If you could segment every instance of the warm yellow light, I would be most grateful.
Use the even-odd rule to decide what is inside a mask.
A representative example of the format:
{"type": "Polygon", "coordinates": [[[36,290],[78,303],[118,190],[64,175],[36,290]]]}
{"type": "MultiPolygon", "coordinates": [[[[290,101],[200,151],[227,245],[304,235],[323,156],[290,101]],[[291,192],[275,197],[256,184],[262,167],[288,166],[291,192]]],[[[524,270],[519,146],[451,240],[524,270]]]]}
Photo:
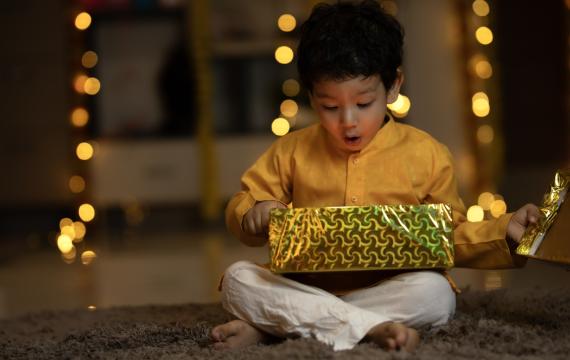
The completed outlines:
{"type": "Polygon", "coordinates": [[[475,34],[477,41],[484,45],[486,45],[490,44],[493,40],[493,35],[492,31],[487,27],[483,26],[477,29],[475,34]]]}
{"type": "Polygon", "coordinates": [[[86,233],[86,229],[85,225],[81,222],[79,221],[75,221],[73,224],[74,229],[75,233],[75,237],[73,241],[76,242],[80,242],[84,237],[86,233]]]}
{"type": "Polygon", "coordinates": [[[86,308],[90,311],[94,311],[96,310],[96,306],[92,305],[90,305],[86,308]]]}
{"type": "Polygon", "coordinates": [[[288,99],[282,102],[280,106],[280,110],[283,115],[287,117],[293,117],[297,114],[298,110],[298,106],[296,102],[294,100],[288,99]]]}
{"type": "Polygon", "coordinates": [[[490,206],[490,205],[495,199],[492,193],[488,192],[484,192],[479,195],[478,200],[478,205],[484,210],[489,210],[490,206]]]}
{"type": "Polygon", "coordinates": [[[273,133],[278,136],[282,136],[288,133],[290,129],[290,125],[287,119],[279,117],[275,119],[272,123],[271,128],[273,133]]]}
{"type": "Polygon", "coordinates": [[[73,262],[75,261],[76,253],[77,253],[76,249],[72,244],[72,249],[67,252],[62,252],[61,254],[62,260],[68,264],[74,263],[73,262]]]}
{"type": "Polygon", "coordinates": [[[482,61],[478,61],[475,65],[475,72],[479,77],[483,79],[487,79],[491,77],[493,73],[493,70],[491,65],[488,61],[484,60],[480,60],[482,61]]]}
{"type": "Polygon", "coordinates": [[[488,96],[483,92],[478,92],[472,96],[472,110],[475,115],[479,117],[484,117],[488,115],[490,111],[490,108],[488,96]]]}
{"type": "Polygon", "coordinates": [[[484,144],[488,144],[492,142],[494,138],[494,132],[493,128],[489,125],[481,125],[477,130],[477,138],[480,143],[484,144]]]}
{"type": "Polygon", "coordinates": [[[79,94],[84,94],[85,92],[84,87],[85,89],[85,84],[88,78],[85,74],[81,73],[80,73],[75,76],[75,77],[73,81],[73,86],[76,92],[81,93],[79,94]]]}
{"type": "Polygon", "coordinates": [[[100,90],[101,86],[100,82],[97,78],[93,77],[89,77],[85,82],[84,87],[84,92],[90,95],[93,95],[97,94],[100,90]]]}
{"type": "Polygon", "coordinates": [[[63,227],[68,226],[73,224],[73,223],[72,219],[68,218],[62,218],[59,223],[60,231],[63,227]]]}
{"type": "Polygon", "coordinates": [[[69,183],[68,184],[71,192],[74,193],[80,193],[84,191],[85,189],[85,182],[84,180],[81,176],[75,175],[69,179],[69,183]]]}
{"type": "Polygon", "coordinates": [[[73,225],[68,225],[61,228],[61,234],[63,234],[69,236],[71,239],[72,240],[74,239],[76,235],[75,233],[75,229],[73,225]]]}
{"type": "Polygon", "coordinates": [[[91,144],[90,144],[86,142],[82,142],[77,146],[76,150],[76,154],[79,159],[84,160],[88,160],[93,157],[94,150],[91,144]]]}
{"type": "Polygon", "coordinates": [[[290,97],[294,97],[298,95],[300,90],[300,86],[298,82],[294,79],[289,79],[285,81],[284,82],[282,86],[282,90],[285,95],[290,97]]]}
{"type": "Polygon", "coordinates": [[[490,8],[488,4],[485,0],[475,0],[472,5],[472,8],[475,14],[481,17],[486,16],[490,13],[490,8]]]}
{"type": "Polygon", "coordinates": [[[391,0],[385,0],[381,2],[381,5],[385,12],[393,16],[396,16],[398,12],[398,8],[396,2],[391,0]]]}
{"type": "Polygon", "coordinates": [[[85,203],[80,206],[78,210],[79,217],[85,222],[89,222],[93,220],[95,216],[95,210],[93,206],[87,203],[85,203]]]}
{"type": "Polygon", "coordinates": [[[281,46],[276,49],[275,54],[275,59],[281,64],[287,64],[291,62],[293,60],[294,56],[293,50],[290,47],[286,46],[281,46]]]}
{"type": "Polygon", "coordinates": [[[294,16],[290,14],[282,14],[278,19],[278,26],[280,30],[285,32],[289,32],[295,29],[296,25],[296,20],[294,16]]]}
{"type": "Polygon", "coordinates": [[[81,60],[82,64],[85,68],[92,68],[97,65],[98,59],[98,55],[93,51],[86,51],[82,56],[81,60]]]}
{"type": "Polygon", "coordinates": [[[77,29],[82,30],[83,30],[87,29],[90,25],[92,21],[91,16],[86,12],[82,12],[76,16],[75,21],[75,25],[77,29]]]}
{"type": "Polygon", "coordinates": [[[87,265],[91,264],[92,261],[97,257],[96,253],[90,250],[86,250],[88,251],[84,251],[81,255],[81,258],[82,264],[87,265]]]}
{"type": "Polygon", "coordinates": [[[497,218],[506,213],[507,207],[505,201],[501,200],[495,200],[491,203],[490,208],[490,212],[493,217],[497,218]]]}
{"type": "Polygon", "coordinates": [[[76,107],[71,114],[71,124],[77,127],[81,127],[85,126],[88,122],[89,118],[89,114],[85,108],[81,107],[76,107]]]}
{"type": "Polygon", "coordinates": [[[405,95],[399,94],[395,102],[392,103],[387,105],[389,109],[393,112],[393,115],[399,118],[405,117],[408,113],[411,107],[411,103],[409,98],[405,95]]]}
{"type": "Polygon", "coordinates": [[[57,245],[61,253],[67,253],[71,251],[74,247],[72,243],[72,238],[68,235],[64,234],[60,234],[57,239],[57,245]]]}
{"type": "Polygon", "coordinates": [[[478,205],[473,205],[468,209],[467,213],[467,217],[468,221],[473,222],[478,222],[483,220],[484,218],[484,212],[482,207],[478,205]]]}

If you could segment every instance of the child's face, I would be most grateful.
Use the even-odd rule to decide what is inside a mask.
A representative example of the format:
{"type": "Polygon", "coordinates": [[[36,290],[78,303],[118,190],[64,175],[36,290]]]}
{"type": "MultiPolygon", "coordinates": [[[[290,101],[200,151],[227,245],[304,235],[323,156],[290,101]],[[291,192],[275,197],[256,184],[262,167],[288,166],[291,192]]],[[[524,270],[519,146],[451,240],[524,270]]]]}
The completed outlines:
{"type": "Polygon", "coordinates": [[[329,80],[324,80],[314,83],[311,95],[311,102],[320,120],[322,126],[326,130],[333,145],[343,151],[349,153],[359,152],[369,144],[383,124],[386,113],[387,103],[392,103],[397,97],[401,83],[401,74],[396,80],[391,90],[387,93],[379,76],[377,75],[365,78],[364,76],[341,81],[329,80]]]}

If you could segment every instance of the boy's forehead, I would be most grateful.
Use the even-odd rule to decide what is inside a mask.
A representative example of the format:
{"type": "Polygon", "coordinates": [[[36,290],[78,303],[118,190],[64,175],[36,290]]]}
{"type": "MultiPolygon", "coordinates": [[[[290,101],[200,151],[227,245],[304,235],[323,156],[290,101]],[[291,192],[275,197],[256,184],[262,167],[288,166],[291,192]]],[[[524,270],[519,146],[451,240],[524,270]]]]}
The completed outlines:
{"type": "Polygon", "coordinates": [[[346,79],[323,79],[314,83],[313,88],[314,97],[330,97],[332,92],[341,91],[348,91],[355,94],[363,94],[376,91],[381,83],[379,75],[377,75],[366,77],[362,76],[346,79]]]}

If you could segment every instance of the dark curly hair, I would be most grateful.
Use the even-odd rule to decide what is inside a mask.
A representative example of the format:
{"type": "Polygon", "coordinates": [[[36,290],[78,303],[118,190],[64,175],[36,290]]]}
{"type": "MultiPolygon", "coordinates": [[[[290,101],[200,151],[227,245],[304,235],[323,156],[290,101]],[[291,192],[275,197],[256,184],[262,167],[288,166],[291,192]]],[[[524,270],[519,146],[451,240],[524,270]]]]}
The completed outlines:
{"type": "Polygon", "coordinates": [[[315,82],[323,79],[342,80],[363,76],[379,75],[387,91],[391,88],[397,76],[397,69],[402,64],[404,31],[402,27],[394,17],[384,12],[377,1],[369,0],[358,2],[338,2],[334,5],[323,3],[317,4],[313,9],[309,17],[301,27],[301,36],[297,52],[297,66],[301,82],[311,92],[315,82]]]}

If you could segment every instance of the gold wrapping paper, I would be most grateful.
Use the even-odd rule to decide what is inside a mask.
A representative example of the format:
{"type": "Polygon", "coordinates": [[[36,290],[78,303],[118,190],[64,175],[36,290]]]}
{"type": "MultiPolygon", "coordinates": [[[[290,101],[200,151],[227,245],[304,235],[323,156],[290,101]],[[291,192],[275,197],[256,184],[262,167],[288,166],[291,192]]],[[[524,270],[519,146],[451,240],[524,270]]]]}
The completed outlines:
{"type": "Polygon", "coordinates": [[[516,251],[517,254],[539,259],[561,263],[570,264],[570,201],[565,201],[570,187],[570,169],[565,169],[557,172],[549,191],[544,195],[543,204],[540,210],[543,216],[537,223],[529,225],[526,230],[516,251]]]}
{"type": "Polygon", "coordinates": [[[449,204],[428,204],[426,205],[382,205],[358,207],[340,207],[275,209],[271,211],[269,230],[270,268],[275,273],[301,272],[315,272],[396,269],[447,268],[453,267],[454,255],[452,235],[452,212],[449,204]]]}

